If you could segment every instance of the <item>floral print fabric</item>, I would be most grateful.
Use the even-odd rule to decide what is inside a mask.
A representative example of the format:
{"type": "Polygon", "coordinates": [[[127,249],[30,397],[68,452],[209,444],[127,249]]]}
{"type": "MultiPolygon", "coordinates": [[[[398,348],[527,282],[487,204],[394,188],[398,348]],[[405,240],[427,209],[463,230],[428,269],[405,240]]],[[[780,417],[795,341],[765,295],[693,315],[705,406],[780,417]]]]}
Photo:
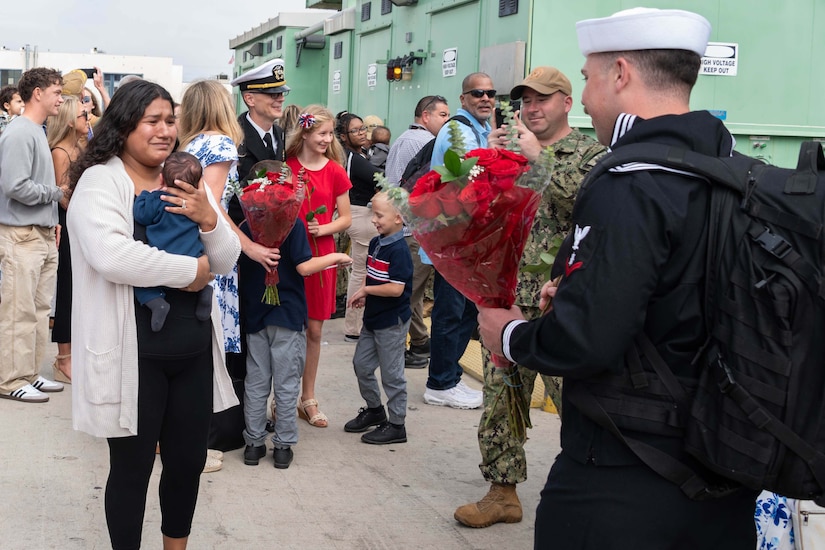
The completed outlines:
{"type": "Polygon", "coordinates": [[[785,497],[764,490],[757,499],[754,517],[757,531],[757,550],[794,550],[794,538],[792,517],[793,513],[793,502],[785,497]]]}
{"type": "MultiPolygon", "coordinates": [[[[238,172],[237,168],[238,156],[237,149],[233,141],[228,136],[199,134],[185,147],[185,151],[197,157],[204,168],[212,164],[229,161],[231,165],[223,191],[220,203],[224,210],[228,210],[228,202],[231,197],[233,187],[238,181],[238,172]]],[[[216,275],[212,284],[221,311],[224,339],[224,348],[227,353],[241,353],[239,306],[238,281],[238,268],[236,264],[231,273],[224,275],[216,275]]]]}

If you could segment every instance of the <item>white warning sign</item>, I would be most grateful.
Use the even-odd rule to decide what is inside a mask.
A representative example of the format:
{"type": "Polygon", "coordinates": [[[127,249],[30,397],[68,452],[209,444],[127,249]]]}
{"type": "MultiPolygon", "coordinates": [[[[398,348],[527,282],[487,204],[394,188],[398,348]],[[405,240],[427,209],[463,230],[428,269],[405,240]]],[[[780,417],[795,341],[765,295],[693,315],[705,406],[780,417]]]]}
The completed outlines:
{"type": "Polygon", "coordinates": [[[457,73],[457,48],[448,48],[443,51],[442,60],[442,77],[448,77],[455,76],[457,73]]]}
{"type": "Polygon", "coordinates": [[[709,42],[705,54],[702,58],[701,62],[701,66],[699,74],[703,75],[726,76],[737,76],[738,54],[738,43],[725,43],[709,42]]]}

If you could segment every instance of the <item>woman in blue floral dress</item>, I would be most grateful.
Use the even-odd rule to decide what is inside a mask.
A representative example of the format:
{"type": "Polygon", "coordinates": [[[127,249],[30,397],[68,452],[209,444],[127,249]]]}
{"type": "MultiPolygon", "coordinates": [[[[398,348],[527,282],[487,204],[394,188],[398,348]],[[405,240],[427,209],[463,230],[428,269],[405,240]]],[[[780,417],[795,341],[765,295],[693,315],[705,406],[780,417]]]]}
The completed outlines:
{"type": "MultiPolygon", "coordinates": [[[[199,159],[203,168],[203,179],[215,198],[219,201],[226,214],[233,189],[238,180],[237,164],[238,160],[237,144],[243,140],[243,133],[237,122],[229,94],[222,84],[214,80],[205,80],[191,84],[182,98],[179,126],[180,149],[192,154],[199,159]]],[[[238,266],[227,276],[216,275],[213,285],[222,314],[225,352],[230,353],[241,353],[240,323],[238,305],[238,266]]],[[[243,252],[257,261],[270,250],[253,243],[226,215],[227,219],[240,237],[243,252]]]]}
{"type": "Polygon", "coordinates": [[[793,550],[795,546],[792,517],[794,513],[794,501],[783,496],[763,490],[757,499],[755,513],[755,520],[757,535],[757,543],[756,550],[793,550]]]}

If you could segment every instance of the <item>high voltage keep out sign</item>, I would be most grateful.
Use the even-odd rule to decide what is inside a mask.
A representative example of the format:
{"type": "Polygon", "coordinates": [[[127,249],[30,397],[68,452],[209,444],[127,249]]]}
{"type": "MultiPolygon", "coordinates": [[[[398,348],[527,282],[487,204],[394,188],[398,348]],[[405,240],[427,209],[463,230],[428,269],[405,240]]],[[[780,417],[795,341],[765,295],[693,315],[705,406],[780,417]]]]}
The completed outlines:
{"type": "Polygon", "coordinates": [[[726,76],[737,76],[738,54],[739,50],[738,43],[722,43],[710,42],[701,61],[701,68],[699,74],[705,75],[726,76]]]}

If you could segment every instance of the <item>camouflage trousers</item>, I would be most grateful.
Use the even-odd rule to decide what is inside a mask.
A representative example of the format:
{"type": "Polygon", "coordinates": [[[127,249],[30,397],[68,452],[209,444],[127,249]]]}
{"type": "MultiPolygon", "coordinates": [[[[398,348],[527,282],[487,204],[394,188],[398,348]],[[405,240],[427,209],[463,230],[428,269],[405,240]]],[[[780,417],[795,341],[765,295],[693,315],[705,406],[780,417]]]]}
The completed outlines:
{"type": "MultiPolygon", "coordinates": [[[[482,348],[482,355],[484,382],[483,389],[483,410],[478,431],[478,438],[482,461],[479,467],[485,479],[489,482],[508,484],[520,483],[527,479],[526,460],[524,449],[525,441],[514,437],[509,427],[506,401],[503,397],[496,402],[496,396],[506,385],[500,369],[495,367],[486,348],[482,348]]],[[[540,375],[544,384],[546,393],[555,405],[557,411],[561,414],[562,378],[540,375]]],[[[521,390],[525,400],[529,405],[537,375],[536,371],[519,366],[522,383],[521,390]]],[[[531,319],[539,315],[539,308],[523,308],[526,318],[531,319]]]]}

